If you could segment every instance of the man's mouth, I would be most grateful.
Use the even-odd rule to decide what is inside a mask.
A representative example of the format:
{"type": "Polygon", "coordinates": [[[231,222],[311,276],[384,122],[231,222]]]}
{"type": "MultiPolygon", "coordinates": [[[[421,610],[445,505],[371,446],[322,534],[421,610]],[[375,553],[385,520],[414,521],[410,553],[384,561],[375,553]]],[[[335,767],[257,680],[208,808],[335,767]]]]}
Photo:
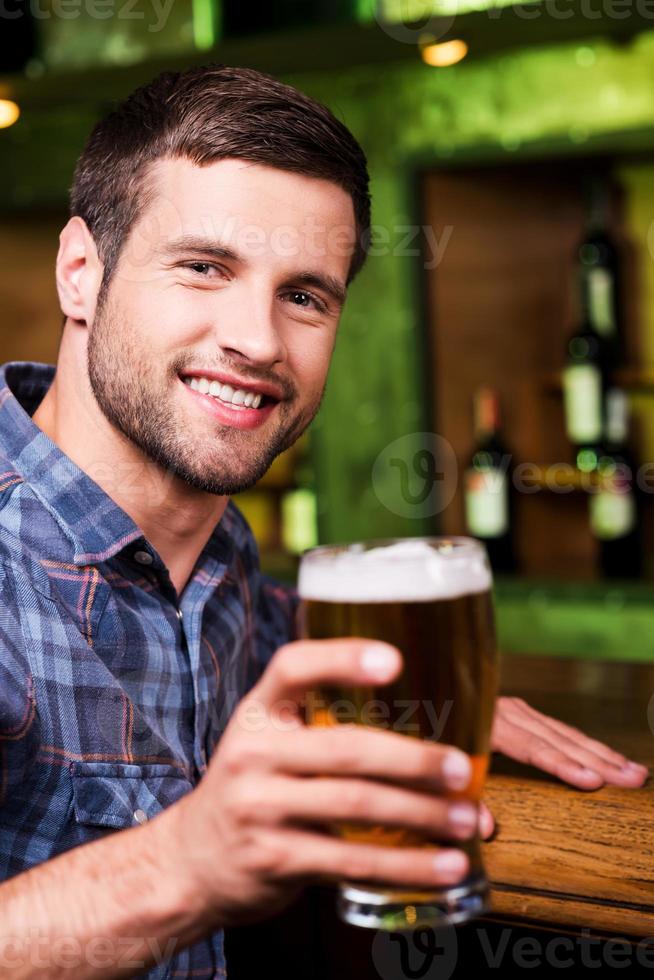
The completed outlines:
{"type": "Polygon", "coordinates": [[[189,387],[203,394],[208,395],[220,402],[227,405],[234,409],[263,409],[277,402],[276,398],[244,388],[235,388],[228,384],[224,384],[218,381],[198,376],[182,376],[181,380],[189,387]]]}

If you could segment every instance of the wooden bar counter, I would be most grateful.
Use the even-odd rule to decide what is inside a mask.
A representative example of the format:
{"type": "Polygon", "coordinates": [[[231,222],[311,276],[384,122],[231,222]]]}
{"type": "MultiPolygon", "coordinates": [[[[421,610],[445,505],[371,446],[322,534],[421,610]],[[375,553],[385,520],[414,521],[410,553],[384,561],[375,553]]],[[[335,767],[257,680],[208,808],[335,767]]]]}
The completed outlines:
{"type": "MultiPolygon", "coordinates": [[[[547,949],[548,941],[576,949],[572,975],[587,967],[611,966],[615,941],[627,940],[631,958],[626,965],[636,969],[635,948],[646,943],[650,976],[654,968],[654,781],[650,778],[640,790],[608,786],[592,791],[579,790],[539,770],[494,753],[484,796],[496,819],[495,838],[481,845],[491,885],[491,911],[481,918],[457,928],[456,968],[436,957],[411,975],[446,980],[493,969],[494,975],[512,976],[517,965],[521,977],[532,964],[521,962],[521,941],[547,949]],[[584,954],[579,952],[581,941],[591,944],[584,954]]],[[[523,655],[502,656],[500,693],[524,698],[530,705],[579,729],[643,764],[654,767],[654,665],[523,655]]],[[[406,975],[390,957],[396,952],[382,947],[376,930],[357,929],[342,923],[335,917],[333,888],[311,887],[289,910],[263,923],[230,931],[227,938],[229,980],[244,980],[270,972],[271,963],[283,964],[284,980],[402,980],[406,975]]],[[[548,966],[544,960],[534,974],[560,976],[557,947],[548,966]]]]}
{"type": "MultiPolygon", "coordinates": [[[[654,781],[650,777],[640,790],[606,786],[594,791],[580,791],[543,772],[495,754],[492,761],[485,798],[497,821],[496,839],[483,845],[485,862],[492,885],[492,912],[524,922],[540,921],[575,928],[583,926],[614,935],[654,936],[654,781]]],[[[533,707],[576,727],[650,768],[654,766],[654,664],[570,660],[557,657],[503,656],[501,693],[522,697],[533,707]]]]}

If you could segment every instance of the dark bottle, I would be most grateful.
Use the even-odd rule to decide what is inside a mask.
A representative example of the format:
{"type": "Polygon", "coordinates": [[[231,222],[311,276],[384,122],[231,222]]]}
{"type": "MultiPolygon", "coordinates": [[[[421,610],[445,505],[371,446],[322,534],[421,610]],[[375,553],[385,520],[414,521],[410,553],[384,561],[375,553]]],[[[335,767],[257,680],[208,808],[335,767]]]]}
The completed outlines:
{"type": "Polygon", "coordinates": [[[613,387],[607,393],[607,418],[604,444],[598,458],[597,467],[598,484],[589,499],[590,526],[593,534],[599,543],[599,558],[602,574],[609,578],[637,578],[642,575],[643,563],[641,504],[636,482],[636,465],[628,447],[628,405],[625,391],[613,387]]]}
{"type": "Polygon", "coordinates": [[[599,175],[593,175],[586,183],[586,226],[584,236],[578,247],[578,269],[581,305],[585,319],[592,330],[601,337],[615,367],[621,359],[622,351],[621,337],[620,260],[618,249],[610,231],[611,217],[611,187],[607,179],[599,175]]]}
{"type": "Polygon", "coordinates": [[[568,341],[566,361],[562,378],[566,433],[574,449],[576,464],[579,470],[588,471],[595,469],[604,431],[605,415],[605,392],[607,385],[607,367],[608,353],[603,340],[592,328],[585,318],[580,327],[568,341]]]}
{"type": "Polygon", "coordinates": [[[501,440],[499,399],[497,393],[489,388],[481,388],[476,392],[474,406],[475,432],[475,448],[465,474],[465,513],[468,533],[482,540],[486,547],[492,568],[495,572],[508,573],[515,571],[516,566],[512,520],[511,492],[512,458],[501,440]]]}

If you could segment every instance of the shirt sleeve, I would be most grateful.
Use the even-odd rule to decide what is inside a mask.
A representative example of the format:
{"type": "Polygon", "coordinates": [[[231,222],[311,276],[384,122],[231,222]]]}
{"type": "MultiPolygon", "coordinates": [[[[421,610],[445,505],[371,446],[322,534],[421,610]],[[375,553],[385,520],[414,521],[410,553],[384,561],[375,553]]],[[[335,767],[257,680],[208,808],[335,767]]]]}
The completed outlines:
{"type": "Polygon", "coordinates": [[[10,571],[0,563],[0,808],[13,788],[21,784],[38,748],[39,743],[38,726],[33,679],[26,652],[15,595],[12,588],[10,571]]]}

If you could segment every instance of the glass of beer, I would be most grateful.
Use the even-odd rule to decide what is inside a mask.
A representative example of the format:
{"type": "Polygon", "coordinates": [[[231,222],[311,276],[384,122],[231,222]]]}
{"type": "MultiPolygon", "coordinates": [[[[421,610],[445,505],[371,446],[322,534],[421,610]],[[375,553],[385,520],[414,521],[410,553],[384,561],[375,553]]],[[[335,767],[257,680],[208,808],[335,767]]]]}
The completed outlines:
{"type": "MultiPolygon", "coordinates": [[[[466,790],[444,792],[449,799],[465,799],[479,805],[488,765],[490,736],[498,683],[498,668],[491,589],[492,579],[485,548],[476,540],[460,537],[424,537],[401,539],[381,539],[342,545],[317,547],[304,552],[299,567],[300,633],[304,638],[319,639],[355,636],[383,640],[399,648],[405,662],[400,676],[389,685],[343,688],[323,688],[307,694],[307,723],[321,726],[349,723],[368,725],[457,747],[471,756],[474,776],[466,790]]],[[[468,875],[459,884],[427,890],[381,888],[378,883],[345,882],[339,888],[338,912],[349,924],[396,931],[461,922],[487,912],[489,887],[481,857],[479,834],[464,841],[429,839],[413,830],[389,826],[337,824],[330,829],[345,839],[393,847],[456,847],[466,852],[471,863],[468,875]]]]}

